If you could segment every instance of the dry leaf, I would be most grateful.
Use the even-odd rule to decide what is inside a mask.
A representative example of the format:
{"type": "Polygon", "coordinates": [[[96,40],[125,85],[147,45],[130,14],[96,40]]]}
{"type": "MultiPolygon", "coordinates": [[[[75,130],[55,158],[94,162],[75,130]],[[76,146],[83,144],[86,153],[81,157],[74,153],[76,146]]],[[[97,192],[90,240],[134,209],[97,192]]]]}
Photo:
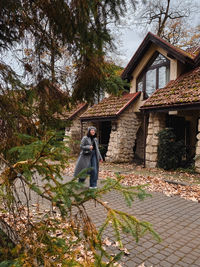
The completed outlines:
{"type": "Polygon", "coordinates": [[[109,238],[106,237],[103,242],[103,244],[105,244],[107,246],[111,246],[112,242],[107,239],[109,238]]]}
{"type": "Polygon", "coordinates": [[[123,251],[125,255],[130,255],[130,253],[127,248],[120,248],[121,251],[123,251]]]}

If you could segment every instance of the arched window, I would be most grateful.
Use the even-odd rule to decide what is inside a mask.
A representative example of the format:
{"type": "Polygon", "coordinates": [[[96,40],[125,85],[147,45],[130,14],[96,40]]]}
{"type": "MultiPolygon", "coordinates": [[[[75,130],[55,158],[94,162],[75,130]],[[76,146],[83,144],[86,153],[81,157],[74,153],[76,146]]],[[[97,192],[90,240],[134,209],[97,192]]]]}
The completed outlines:
{"type": "Polygon", "coordinates": [[[137,91],[141,91],[144,92],[144,97],[145,99],[152,95],[155,90],[161,88],[163,88],[169,81],[170,61],[165,57],[157,52],[156,52],[150,60],[145,68],[139,76],[137,80],[137,91]]]}

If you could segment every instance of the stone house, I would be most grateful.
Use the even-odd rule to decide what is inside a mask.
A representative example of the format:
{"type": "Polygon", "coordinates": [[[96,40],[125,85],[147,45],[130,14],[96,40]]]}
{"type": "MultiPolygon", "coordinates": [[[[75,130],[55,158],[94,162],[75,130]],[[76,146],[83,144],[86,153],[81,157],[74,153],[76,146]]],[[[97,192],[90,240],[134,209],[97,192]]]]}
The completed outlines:
{"type": "Polygon", "coordinates": [[[196,67],[194,64],[194,68],[181,75],[175,80],[170,82],[167,86],[162,89],[155,91],[153,95],[149,98],[141,108],[149,116],[149,120],[146,152],[146,165],[152,167],[156,165],[157,153],[157,137],[155,136],[158,131],[166,127],[172,127],[179,141],[183,139],[186,147],[186,156],[188,160],[195,158],[196,170],[200,172],[200,148],[200,65],[196,67]]]}
{"type": "MultiPolygon", "coordinates": [[[[132,160],[134,155],[133,147],[134,149],[138,130],[140,127],[142,122],[141,117],[141,113],[137,105],[137,101],[141,93],[136,91],[135,93],[131,93],[125,94],[119,97],[113,96],[108,97],[103,99],[100,103],[96,104],[91,107],[84,113],[80,116],[82,127],[82,132],[86,132],[86,130],[89,125],[93,125],[97,127],[98,131],[99,140],[101,153],[105,156],[106,154],[106,161],[111,162],[127,162],[132,160]]],[[[142,153],[138,146],[138,148],[135,153],[140,155],[142,153]]],[[[141,142],[142,145],[142,139],[141,142]]]]}
{"type": "Polygon", "coordinates": [[[157,162],[157,152],[158,140],[157,133],[166,127],[172,127],[178,140],[183,140],[186,146],[187,153],[186,158],[188,159],[195,158],[196,171],[200,172],[200,84],[200,49],[198,48],[185,51],[170,44],[149,32],[144,40],[124,70],[121,78],[128,79],[131,83],[130,93],[141,92],[140,99],[140,110],[143,115],[145,126],[145,131],[144,135],[147,135],[144,145],[145,150],[144,159],[147,167],[155,167],[157,162]]]}
{"type": "Polygon", "coordinates": [[[102,100],[100,103],[91,107],[80,116],[82,133],[85,132],[87,126],[93,124],[98,128],[99,136],[99,141],[103,148],[106,155],[106,161],[113,162],[127,162],[132,161],[135,156],[142,159],[146,167],[155,167],[157,162],[157,152],[158,140],[157,133],[166,127],[173,127],[178,140],[184,140],[187,150],[186,159],[196,158],[196,170],[200,172],[200,140],[200,49],[195,48],[185,51],[170,44],[152,33],[148,33],[122,73],[122,78],[130,81],[130,92],[120,97],[111,96],[102,100]]]}

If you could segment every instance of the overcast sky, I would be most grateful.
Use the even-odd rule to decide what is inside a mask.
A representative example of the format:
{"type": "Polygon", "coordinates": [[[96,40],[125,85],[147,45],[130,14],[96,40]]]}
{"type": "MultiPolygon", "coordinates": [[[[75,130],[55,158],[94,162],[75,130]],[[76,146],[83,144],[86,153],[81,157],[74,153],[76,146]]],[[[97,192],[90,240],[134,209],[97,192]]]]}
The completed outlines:
{"type": "MultiPolygon", "coordinates": [[[[145,37],[146,35],[145,33],[137,32],[137,29],[128,25],[127,28],[125,24],[119,29],[118,30],[118,39],[120,43],[118,44],[119,43],[116,44],[118,49],[120,53],[119,57],[120,59],[119,63],[124,67],[126,66],[137,49],[145,37]]],[[[198,25],[200,24],[200,0],[191,0],[192,4],[196,5],[196,13],[192,15],[192,22],[193,26],[198,25]]],[[[182,0],[183,2],[189,0],[182,0]]],[[[131,16],[134,16],[134,12],[133,15],[131,16]]],[[[131,14],[127,15],[130,16],[130,15],[131,14]]],[[[175,1],[177,0],[172,0],[175,1]]]]}
{"type": "MultiPolygon", "coordinates": [[[[130,24],[135,21],[134,17],[135,13],[134,12],[131,8],[131,10],[132,11],[128,10],[126,18],[124,20],[123,24],[119,27],[113,26],[114,31],[117,36],[116,39],[117,39],[115,43],[119,54],[112,54],[112,57],[115,63],[120,65],[124,68],[128,63],[145,37],[146,33],[137,32],[137,29],[130,24]]],[[[200,24],[200,0],[172,0],[173,1],[178,1],[185,2],[189,1],[192,3],[190,4],[195,4],[196,6],[195,14],[192,15],[192,22],[193,26],[196,25],[200,24]]],[[[7,60],[10,59],[13,63],[13,58],[7,54],[6,53],[7,60]]]]}

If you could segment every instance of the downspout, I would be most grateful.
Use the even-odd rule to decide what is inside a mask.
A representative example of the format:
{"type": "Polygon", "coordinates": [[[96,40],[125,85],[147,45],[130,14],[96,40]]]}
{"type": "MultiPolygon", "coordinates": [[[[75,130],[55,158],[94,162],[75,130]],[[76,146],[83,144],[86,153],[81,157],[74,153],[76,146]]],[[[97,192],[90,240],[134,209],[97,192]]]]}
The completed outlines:
{"type": "Polygon", "coordinates": [[[144,164],[143,166],[145,169],[146,165],[146,143],[147,129],[147,116],[145,112],[144,113],[144,121],[143,119],[144,127],[144,141],[143,139],[144,146],[144,164]]]}

